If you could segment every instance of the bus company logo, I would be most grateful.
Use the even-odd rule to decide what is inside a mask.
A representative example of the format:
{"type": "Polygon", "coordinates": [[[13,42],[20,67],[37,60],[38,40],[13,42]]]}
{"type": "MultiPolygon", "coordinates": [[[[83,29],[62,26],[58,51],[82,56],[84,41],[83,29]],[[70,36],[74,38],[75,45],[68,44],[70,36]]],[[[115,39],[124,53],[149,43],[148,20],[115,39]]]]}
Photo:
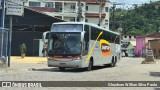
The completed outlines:
{"type": "Polygon", "coordinates": [[[100,48],[102,52],[102,56],[109,56],[111,54],[110,43],[107,41],[103,39],[101,39],[100,42],[100,48]]]}

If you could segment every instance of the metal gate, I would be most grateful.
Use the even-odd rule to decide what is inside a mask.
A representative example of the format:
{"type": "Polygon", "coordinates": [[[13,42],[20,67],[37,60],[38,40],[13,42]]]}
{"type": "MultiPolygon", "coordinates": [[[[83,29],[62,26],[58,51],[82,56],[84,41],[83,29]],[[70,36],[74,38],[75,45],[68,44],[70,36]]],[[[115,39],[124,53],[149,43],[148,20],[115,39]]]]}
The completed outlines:
{"type": "Polygon", "coordinates": [[[4,30],[0,29],[0,57],[4,56],[7,57],[7,53],[8,41],[8,30],[6,29],[2,29],[4,30]]]}

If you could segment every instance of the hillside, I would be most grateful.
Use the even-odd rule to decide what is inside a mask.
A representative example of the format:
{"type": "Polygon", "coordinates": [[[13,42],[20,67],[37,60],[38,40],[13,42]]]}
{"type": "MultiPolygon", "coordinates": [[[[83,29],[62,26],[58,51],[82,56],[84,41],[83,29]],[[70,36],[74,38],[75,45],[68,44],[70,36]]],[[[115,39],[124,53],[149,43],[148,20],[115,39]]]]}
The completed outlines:
{"type": "Polygon", "coordinates": [[[114,15],[114,20],[113,17],[113,11],[111,11],[110,16],[110,28],[111,30],[115,30],[116,31],[120,26],[123,30],[123,32],[121,33],[128,34],[139,35],[143,35],[151,33],[158,32],[160,31],[160,1],[156,2],[152,2],[148,4],[144,4],[141,6],[135,6],[135,8],[130,10],[116,9],[114,15]]]}

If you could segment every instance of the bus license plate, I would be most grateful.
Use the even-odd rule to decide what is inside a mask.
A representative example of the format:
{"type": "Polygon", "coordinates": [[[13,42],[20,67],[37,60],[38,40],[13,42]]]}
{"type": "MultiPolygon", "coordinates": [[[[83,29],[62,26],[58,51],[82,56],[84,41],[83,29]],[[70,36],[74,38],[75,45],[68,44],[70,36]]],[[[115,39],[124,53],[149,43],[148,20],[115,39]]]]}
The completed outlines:
{"type": "Polygon", "coordinates": [[[59,63],[60,65],[65,66],[67,64],[65,63],[59,63]]]}

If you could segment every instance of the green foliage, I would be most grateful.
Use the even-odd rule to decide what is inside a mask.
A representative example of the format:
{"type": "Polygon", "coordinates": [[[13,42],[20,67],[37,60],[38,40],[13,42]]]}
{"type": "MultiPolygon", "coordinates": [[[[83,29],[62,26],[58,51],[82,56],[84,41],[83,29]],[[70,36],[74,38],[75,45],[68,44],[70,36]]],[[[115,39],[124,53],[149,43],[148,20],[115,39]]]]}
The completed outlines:
{"type": "Polygon", "coordinates": [[[27,50],[25,43],[24,43],[20,45],[20,52],[21,54],[25,54],[26,52],[26,48],[27,50]]]}
{"type": "Polygon", "coordinates": [[[115,11],[114,16],[114,20],[113,17],[113,12],[111,11],[110,19],[111,23],[110,21],[110,26],[111,30],[117,30],[120,26],[123,30],[123,33],[126,34],[143,35],[151,33],[158,32],[160,31],[160,1],[156,1],[158,2],[152,2],[148,4],[144,4],[140,6],[133,8],[135,9],[125,10],[119,9],[115,11]]]}

